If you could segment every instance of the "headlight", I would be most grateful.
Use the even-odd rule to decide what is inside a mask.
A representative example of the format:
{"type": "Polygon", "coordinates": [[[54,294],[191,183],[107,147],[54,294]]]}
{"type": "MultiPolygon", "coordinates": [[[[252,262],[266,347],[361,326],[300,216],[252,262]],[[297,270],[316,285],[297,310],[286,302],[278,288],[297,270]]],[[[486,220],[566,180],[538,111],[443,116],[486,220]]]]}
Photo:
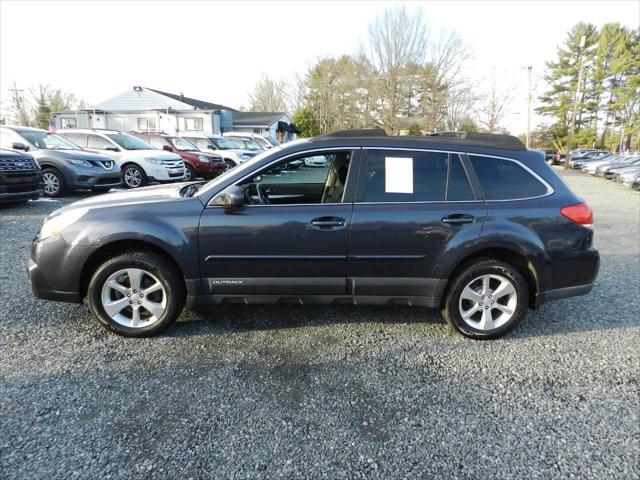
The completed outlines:
{"type": "Polygon", "coordinates": [[[144,160],[157,165],[161,165],[164,163],[162,159],[160,159],[153,157],[145,157],[144,160]]]}
{"type": "Polygon", "coordinates": [[[81,218],[88,210],[81,208],[68,211],[52,217],[45,221],[40,231],[39,239],[42,240],[60,233],[81,218]]]}
{"type": "Polygon", "coordinates": [[[210,163],[210,158],[202,155],[201,154],[198,158],[200,162],[205,163],[210,163]]]}
{"type": "Polygon", "coordinates": [[[79,159],[75,159],[69,158],[70,159],[65,159],[67,162],[72,164],[84,167],[90,167],[93,165],[88,161],[79,159]]]}

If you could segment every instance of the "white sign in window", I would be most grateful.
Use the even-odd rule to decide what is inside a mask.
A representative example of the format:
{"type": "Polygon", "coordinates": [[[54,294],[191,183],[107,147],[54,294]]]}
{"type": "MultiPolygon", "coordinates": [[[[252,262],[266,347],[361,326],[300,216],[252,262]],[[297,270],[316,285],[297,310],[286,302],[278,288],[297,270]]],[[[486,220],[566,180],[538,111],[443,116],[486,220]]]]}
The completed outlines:
{"type": "Polygon", "coordinates": [[[407,193],[412,194],[414,190],[413,187],[413,158],[397,157],[385,157],[385,193],[407,193]]]}

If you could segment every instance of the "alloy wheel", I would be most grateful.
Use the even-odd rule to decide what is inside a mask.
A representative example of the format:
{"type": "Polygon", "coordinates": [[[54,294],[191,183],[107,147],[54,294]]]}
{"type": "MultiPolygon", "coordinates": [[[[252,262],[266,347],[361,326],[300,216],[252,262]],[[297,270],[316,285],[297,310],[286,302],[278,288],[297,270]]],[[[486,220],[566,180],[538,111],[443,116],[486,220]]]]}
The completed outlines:
{"type": "Polygon", "coordinates": [[[142,182],[142,177],[141,173],[137,168],[133,167],[127,167],[124,172],[124,178],[125,184],[131,188],[135,188],[140,186],[142,182]]]}
{"type": "Polygon", "coordinates": [[[45,172],[43,175],[44,190],[47,195],[53,196],[57,194],[60,189],[60,181],[57,176],[53,173],[49,172],[45,172]]]}
{"type": "Polygon", "coordinates": [[[123,326],[131,328],[143,328],[152,325],[162,317],[167,307],[167,295],[164,287],[157,277],[145,270],[137,268],[128,268],[117,271],[108,277],[102,288],[101,297],[102,306],[107,315],[114,321],[123,326]]]}
{"type": "Polygon", "coordinates": [[[183,180],[186,181],[191,181],[192,179],[192,174],[190,168],[185,167],[185,172],[183,180]]]}
{"type": "Polygon", "coordinates": [[[459,302],[459,312],[464,322],[469,326],[477,330],[488,331],[496,329],[508,323],[513,317],[516,310],[518,300],[516,289],[510,280],[500,275],[492,274],[485,274],[474,279],[461,291],[459,302]]]}

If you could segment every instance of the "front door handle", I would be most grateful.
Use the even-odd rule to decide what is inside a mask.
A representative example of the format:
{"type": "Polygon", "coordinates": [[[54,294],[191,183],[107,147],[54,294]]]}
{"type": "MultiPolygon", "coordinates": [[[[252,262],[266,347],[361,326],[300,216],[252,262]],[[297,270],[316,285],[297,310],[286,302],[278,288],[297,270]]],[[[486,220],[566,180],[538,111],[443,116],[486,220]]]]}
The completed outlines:
{"type": "Polygon", "coordinates": [[[337,217],[319,217],[311,220],[311,225],[316,227],[323,228],[340,227],[345,225],[345,219],[337,217]]]}
{"type": "Polygon", "coordinates": [[[449,225],[459,225],[473,223],[475,222],[475,217],[471,215],[461,214],[453,214],[442,218],[442,223],[449,225]]]}

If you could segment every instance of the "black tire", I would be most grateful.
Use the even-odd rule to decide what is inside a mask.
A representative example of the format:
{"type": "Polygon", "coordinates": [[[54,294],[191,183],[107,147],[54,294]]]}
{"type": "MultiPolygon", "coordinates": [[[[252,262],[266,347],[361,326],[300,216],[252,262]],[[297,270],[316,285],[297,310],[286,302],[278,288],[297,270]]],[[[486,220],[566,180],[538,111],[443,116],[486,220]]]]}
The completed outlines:
{"type": "Polygon", "coordinates": [[[186,294],[182,274],[172,263],[163,256],[155,253],[131,251],[107,260],[96,269],[89,283],[87,295],[89,306],[96,317],[104,327],[113,332],[126,337],[146,337],[156,335],[174,322],[180,314],[184,305],[186,294]],[[120,324],[110,317],[105,310],[102,300],[102,290],[109,277],[118,271],[133,268],[145,270],[155,276],[165,290],[161,293],[166,296],[166,306],[161,316],[153,323],[147,326],[133,328],[120,324]]]}
{"type": "MultiPolygon", "coordinates": [[[[444,298],[442,316],[456,331],[467,337],[475,339],[492,339],[500,337],[512,330],[521,322],[528,305],[528,286],[525,279],[518,269],[505,262],[489,258],[480,258],[467,265],[456,277],[451,280],[444,298]],[[494,329],[484,330],[472,327],[461,317],[460,308],[462,291],[473,281],[483,275],[496,275],[506,279],[514,286],[517,303],[509,320],[502,325],[494,329]]],[[[482,309],[486,307],[480,307],[479,312],[481,316],[482,309]]]]}
{"type": "Polygon", "coordinates": [[[196,179],[196,174],[194,169],[190,166],[186,164],[185,165],[185,176],[183,180],[184,181],[192,181],[196,179]]]}
{"type": "Polygon", "coordinates": [[[236,167],[238,165],[232,160],[227,158],[223,160],[227,166],[228,171],[229,170],[236,167]]]}
{"type": "Polygon", "coordinates": [[[135,164],[127,164],[122,167],[122,181],[124,187],[130,189],[135,188],[139,188],[145,186],[148,182],[146,174],[142,168],[135,164]],[[138,183],[132,179],[134,178],[139,178],[139,184],[135,184],[138,183]]]}
{"type": "Polygon", "coordinates": [[[45,185],[44,196],[52,198],[58,197],[62,195],[66,190],[66,185],[63,177],[61,173],[57,169],[50,167],[45,167],[43,170],[43,178],[45,185]],[[57,185],[57,189],[54,189],[53,185],[57,185]]]}

